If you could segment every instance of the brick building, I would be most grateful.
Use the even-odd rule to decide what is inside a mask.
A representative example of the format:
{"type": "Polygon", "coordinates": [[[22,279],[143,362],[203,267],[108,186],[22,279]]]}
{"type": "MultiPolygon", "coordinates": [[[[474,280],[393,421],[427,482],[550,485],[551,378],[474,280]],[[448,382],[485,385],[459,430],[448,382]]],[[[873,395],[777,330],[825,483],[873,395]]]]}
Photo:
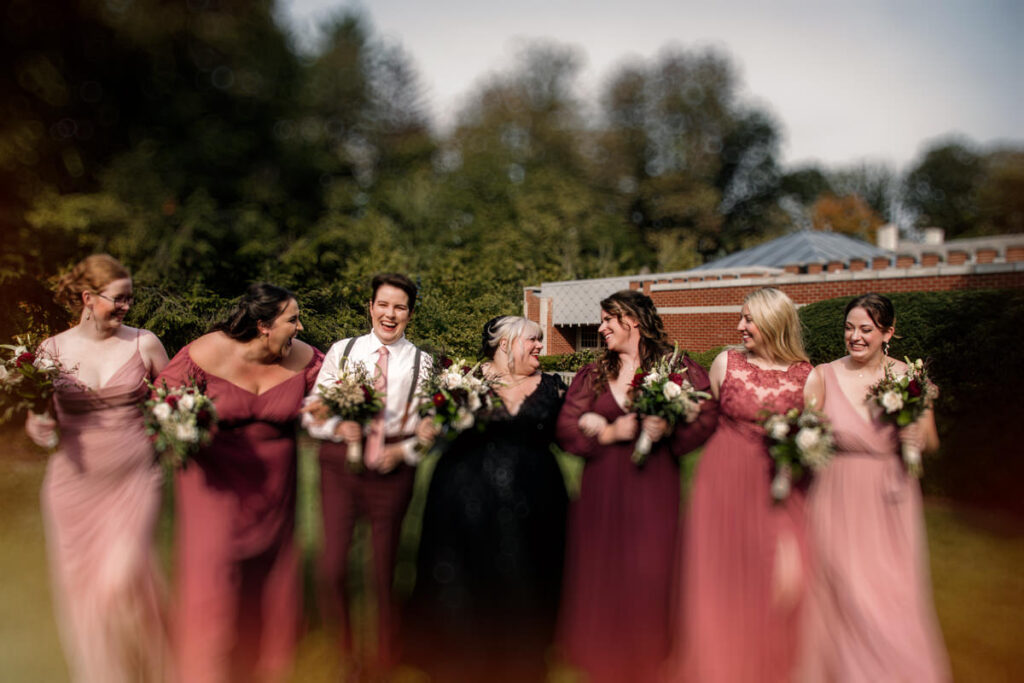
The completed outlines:
{"type": "Polygon", "coordinates": [[[899,241],[894,225],[880,229],[878,246],[835,233],[799,231],[687,271],[548,283],[524,288],[524,316],[540,323],[545,330],[545,354],[558,354],[598,347],[599,301],[619,289],[640,289],[653,298],[671,339],[687,350],[702,351],[738,341],[735,330],[743,298],[756,287],[773,286],[785,291],[799,306],[831,298],[872,292],[937,291],[973,289],[1024,288],[1024,234],[943,241],[941,230],[926,229],[924,242],[899,241]]]}

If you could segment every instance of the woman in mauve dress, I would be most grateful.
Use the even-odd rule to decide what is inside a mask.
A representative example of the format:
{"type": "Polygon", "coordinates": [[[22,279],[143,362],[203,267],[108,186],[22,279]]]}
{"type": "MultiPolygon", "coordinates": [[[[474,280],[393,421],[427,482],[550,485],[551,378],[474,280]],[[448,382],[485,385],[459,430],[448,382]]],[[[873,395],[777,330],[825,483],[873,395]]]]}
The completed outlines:
{"type": "Polygon", "coordinates": [[[268,284],[253,284],[224,321],[177,353],[160,376],[171,388],[196,379],[214,401],[219,416],[214,437],[176,477],[176,549],[177,611],[175,625],[176,670],[181,683],[281,681],[289,674],[297,638],[300,606],[299,560],[294,541],[297,466],[296,425],[304,397],[310,391],[322,361],[322,353],[295,338],[301,330],[298,305],[291,292],[268,284]]]}
{"type": "Polygon", "coordinates": [[[775,288],[761,288],[746,296],[737,327],[743,346],[724,350],[711,366],[711,391],[719,400],[719,427],[707,444],[696,469],[681,544],[682,569],[676,611],[677,637],[667,678],[674,681],[710,683],[789,682],[795,664],[800,608],[806,573],[804,491],[796,486],[782,503],[773,500],[770,490],[774,470],[761,424],[765,411],[779,413],[803,406],[803,387],[811,368],[804,351],[796,309],[789,297],[775,288]]]}
{"type": "MultiPolygon", "coordinates": [[[[627,412],[629,387],[637,370],[649,370],[658,359],[673,351],[651,298],[637,291],[623,290],[602,301],[600,332],[608,349],[600,360],[581,369],[571,384],[557,422],[557,438],[562,448],[585,459],[579,499],[570,504],[563,597],[556,640],[568,665],[583,672],[591,683],[651,681],[669,653],[671,594],[679,520],[680,482],[679,459],[702,443],[715,427],[716,415],[714,402],[705,402],[697,420],[690,424],[680,421],[670,432],[664,419],[627,412]],[[640,429],[650,434],[654,447],[641,467],[630,461],[640,429]]],[[[686,356],[687,377],[696,389],[708,390],[708,373],[686,356]]]]}
{"type": "Polygon", "coordinates": [[[168,661],[162,582],[158,573],[153,541],[160,504],[162,479],[138,404],[149,395],[145,380],[156,376],[168,361],[162,344],[152,333],[122,324],[132,302],[132,282],[128,271],[111,256],[100,254],[87,257],[59,281],[56,297],[78,316],[77,325],[43,342],[42,353],[60,362],[63,370],[55,394],[56,419],[30,414],[25,425],[29,437],[40,446],[53,446],[59,436],[59,447],[50,458],[42,490],[42,503],[55,604],[63,647],[73,682],[80,683],[147,683],[166,680],[168,661]]]}
{"type": "Polygon", "coordinates": [[[879,419],[878,410],[865,400],[869,387],[881,380],[887,364],[900,374],[906,365],[887,356],[887,345],[894,332],[895,314],[890,300],[875,293],[855,297],[846,308],[844,338],[849,355],[815,368],[806,384],[806,399],[820,406],[831,421],[836,447],[834,458],[826,469],[817,475],[808,495],[809,538],[815,559],[806,609],[799,680],[809,683],[867,683],[877,681],[938,683],[952,680],[932,601],[920,486],[900,460],[901,441],[928,452],[938,449],[938,437],[931,409],[916,422],[902,429],[879,419]]]}

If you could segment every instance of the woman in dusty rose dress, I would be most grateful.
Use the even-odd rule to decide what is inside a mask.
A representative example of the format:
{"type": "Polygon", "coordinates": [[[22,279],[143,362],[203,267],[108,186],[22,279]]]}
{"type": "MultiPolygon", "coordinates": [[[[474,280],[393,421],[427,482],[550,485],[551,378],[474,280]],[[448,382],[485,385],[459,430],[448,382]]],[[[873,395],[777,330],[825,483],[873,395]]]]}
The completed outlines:
{"type": "MultiPolygon", "coordinates": [[[[637,369],[650,369],[656,360],[672,350],[652,300],[641,293],[625,289],[602,301],[600,332],[608,348],[602,359],[580,370],[569,389],[556,426],[558,442],[566,450],[586,459],[579,498],[569,506],[565,575],[557,641],[569,665],[583,672],[590,683],[652,681],[670,651],[669,619],[679,515],[680,485],[679,459],[708,439],[716,421],[715,403],[707,401],[693,424],[678,423],[670,433],[663,418],[643,417],[625,410],[630,384],[637,369]],[[649,433],[655,445],[642,468],[632,463],[631,457],[640,428],[649,433]]],[[[686,356],[688,380],[699,390],[709,389],[707,372],[686,356]]]]}
{"type": "Polygon", "coordinates": [[[80,317],[76,326],[43,342],[43,352],[60,361],[64,369],[55,395],[56,419],[29,415],[25,428],[35,443],[50,446],[59,433],[59,448],[50,458],[42,491],[42,503],[55,604],[63,645],[72,680],[78,683],[138,683],[164,680],[168,661],[162,605],[163,588],[157,569],[153,541],[161,494],[161,477],[138,405],[149,393],[144,380],[155,376],[168,361],[161,342],[150,332],[125,326],[122,321],[132,302],[132,283],[128,271],[109,255],[93,255],[82,261],[58,283],[57,297],[80,317]]]}
{"type": "Polygon", "coordinates": [[[803,386],[811,368],[803,347],[794,303],[779,290],[764,287],[746,296],[737,330],[741,333],[742,347],[724,350],[711,364],[711,391],[720,401],[719,429],[708,442],[695,473],[688,513],[684,517],[681,551],[683,565],[676,614],[678,632],[668,679],[709,683],[779,683],[790,680],[795,663],[800,602],[805,572],[803,492],[796,487],[783,503],[774,503],[769,489],[774,474],[760,422],[762,411],[781,412],[803,405],[803,386]]]}
{"type": "Polygon", "coordinates": [[[300,600],[299,561],[294,541],[297,461],[296,424],[303,399],[311,389],[323,358],[321,352],[294,338],[302,330],[297,302],[289,291],[266,284],[252,285],[225,321],[214,326],[213,331],[181,349],[159,377],[173,387],[195,378],[215,403],[219,420],[212,443],[195,454],[194,461],[176,476],[176,546],[177,612],[175,624],[176,669],[180,683],[281,681],[289,674],[298,632],[300,600]]]}
{"type": "Polygon", "coordinates": [[[881,420],[865,399],[868,388],[882,378],[885,365],[891,364],[900,373],[906,364],[887,357],[886,348],[894,332],[895,315],[891,301],[881,295],[869,294],[854,298],[846,308],[844,339],[849,355],[814,369],[806,385],[806,399],[820,405],[832,423],[837,453],[828,468],[816,477],[808,497],[810,541],[815,557],[805,615],[800,678],[808,683],[867,683],[877,681],[934,683],[952,680],[932,602],[920,488],[901,462],[900,441],[911,443],[923,451],[937,450],[939,440],[930,409],[915,423],[901,430],[881,420]]]}

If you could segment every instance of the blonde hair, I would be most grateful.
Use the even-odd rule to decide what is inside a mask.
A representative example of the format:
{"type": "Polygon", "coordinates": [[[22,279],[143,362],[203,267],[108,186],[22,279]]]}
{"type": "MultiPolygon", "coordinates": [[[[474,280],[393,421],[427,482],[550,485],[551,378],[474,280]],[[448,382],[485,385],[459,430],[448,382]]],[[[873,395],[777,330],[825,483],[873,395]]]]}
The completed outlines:
{"type": "MultiPolygon", "coordinates": [[[[539,341],[543,339],[543,330],[539,324],[526,318],[518,316],[504,316],[494,323],[484,344],[489,347],[489,352],[484,355],[492,359],[502,340],[507,340],[509,344],[509,351],[514,340],[525,335],[536,334],[539,341]]],[[[509,369],[514,371],[514,360],[509,352],[509,369]]]]}
{"type": "Polygon", "coordinates": [[[115,258],[107,254],[94,254],[85,258],[60,277],[55,287],[55,300],[76,315],[80,315],[83,308],[82,293],[87,291],[97,293],[113,281],[131,277],[129,270],[115,258]]]}
{"type": "Polygon", "coordinates": [[[766,287],[755,290],[745,297],[744,302],[754,323],[760,332],[768,356],[777,361],[790,363],[809,360],[802,340],[802,329],[795,305],[788,295],[776,288],[766,287]]]}

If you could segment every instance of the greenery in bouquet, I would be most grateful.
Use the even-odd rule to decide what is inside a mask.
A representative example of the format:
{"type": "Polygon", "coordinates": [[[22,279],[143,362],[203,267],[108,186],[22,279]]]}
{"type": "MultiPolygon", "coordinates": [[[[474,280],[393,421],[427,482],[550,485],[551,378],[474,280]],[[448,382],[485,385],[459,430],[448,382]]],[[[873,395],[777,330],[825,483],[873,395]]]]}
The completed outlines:
{"type": "Polygon", "coordinates": [[[805,406],[803,410],[794,407],[785,413],[770,414],[762,423],[770,443],[769,452],[775,466],[775,476],[771,484],[771,494],[776,501],[781,501],[788,497],[794,481],[798,481],[809,472],[822,470],[831,459],[834,447],[831,425],[825,416],[820,412],[805,406]]]}
{"type": "MultiPolygon", "coordinates": [[[[364,364],[356,362],[349,362],[347,358],[342,361],[336,381],[331,384],[319,384],[317,388],[324,410],[317,413],[315,417],[322,419],[337,417],[344,421],[354,421],[366,427],[384,407],[384,395],[375,389],[374,381],[364,364]]],[[[351,464],[362,463],[362,443],[358,441],[347,442],[347,459],[351,464]]]]}
{"type": "Polygon", "coordinates": [[[441,438],[450,440],[460,433],[474,427],[480,428],[492,412],[502,404],[496,392],[498,382],[484,373],[479,363],[473,363],[465,359],[437,356],[430,371],[423,379],[418,394],[420,401],[419,412],[421,416],[430,418],[441,433],[441,438]]]}
{"type": "MultiPolygon", "coordinates": [[[[671,356],[660,359],[651,370],[638,369],[631,383],[628,409],[642,416],[653,416],[665,419],[672,428],[681,417],[689,424],[699,416],[701,400],[712,398],[709,393],[696,390],[686,376],[687,367],[677,346],[671,356]]],[[[641,431],[632,455],[632,461],[639,466],[643,464],[653,445],[646,432],[641,431]]]]}
{"type": "Polygon", "coordinates": [[[40,414],[48,411],[55,391],[55,383],[63,370],[56,358],[40,348],[38,343],[29,335],[15,337],[15,344],[0,345],[0,424],[5,423],[24,411],[29,411],[40,414]]]}
{"type": "Polygon", "coordinates": [[[213,400],[205,394],[205,385],[192,378],[187,384],[169,389],[165,381],[159,387],[147,382],[151,390],[151,398],[142,404],[147,432],[153,440],[155,449],[164,464],[172,468],[186,468],[193,454],[211,441],[218,417],[213,400]]]}
{"type": "MultiPolygon", "coordinates": [[[[883,378],[868,389],[867,400],[881,408],[881,418],[900,427],[906,427],[919,419],[924,412],[931,408],[938,393],[937,387],[930,381],[926,364],[919,358],[913,361],[905,357],[906,371],[899,374],[894,370],[893,363],[888,363],[885,368],[883,378]]],[[[920,451],[912,445],[904,443],[902,447],[903,458],[909,472],[915,476],[921,476],[923,472],[920,451]]]]}

